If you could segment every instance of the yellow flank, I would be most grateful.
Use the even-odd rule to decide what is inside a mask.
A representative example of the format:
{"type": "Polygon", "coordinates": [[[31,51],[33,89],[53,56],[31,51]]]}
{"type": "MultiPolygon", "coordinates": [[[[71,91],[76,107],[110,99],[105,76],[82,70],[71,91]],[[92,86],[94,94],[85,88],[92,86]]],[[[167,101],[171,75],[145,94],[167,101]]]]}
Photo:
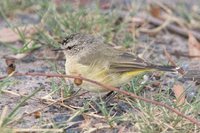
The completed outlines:
{"type": "MultiPolygon", "coordinates": [[[[118,87],[132,79],[132,77],[147,71],[151,71],[153,69],[144,69],[133,71],[121,73],[115,73],[109,72],[109,67],[104,64],[102,64],[96,63],[88,66],[77,63],[78,62],[68,60],[65,65],[66,69],[66,74],[79,75],[99,82],[105,84],[118,87]]],[[[91,83],[87,82],[82,82],[84,83],[80,86],[89,91],[98,92],[103,92],[108,90],[105,90],[105,89],[91,83]]]]}
{"type": "Polygon", "coordinates": [[[152,69],[140,69],[142,70],[138,70],[134,71],[135,70],[127,72],[126,72],[122,74],[122,78],[124,75],[125,77],[128,76],[129,78],[129,76],[133,77],[140,74],[144,72],[152,71],[152,69]]]}

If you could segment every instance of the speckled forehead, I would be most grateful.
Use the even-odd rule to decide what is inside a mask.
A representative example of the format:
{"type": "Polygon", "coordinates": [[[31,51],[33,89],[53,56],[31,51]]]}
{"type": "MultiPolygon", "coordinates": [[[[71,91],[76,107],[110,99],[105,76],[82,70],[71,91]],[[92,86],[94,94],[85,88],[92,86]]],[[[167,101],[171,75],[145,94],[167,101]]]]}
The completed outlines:
{"type": "Polygon", "coordinates": [[[67,37],[62,41],[62,43],[60,44],[65,45],[70,42],[73,38],[73,36],[71,35],[67,37]]]}
{"type": "Polygon", "coordinates": [[[103,40],[101,38],[97,38],[90,35],[78,33],[74,34],[73,34],[69,36],[68,36],[63,40],[61,44],[62,44],[62,47],[66,47],[74,45],[76,45],[80,47],[78,48],[83,47],[85,46],[85,44],[90,45],[90,47],[93,46],[95,46],[94,44],[102,43],[103,40]]]}

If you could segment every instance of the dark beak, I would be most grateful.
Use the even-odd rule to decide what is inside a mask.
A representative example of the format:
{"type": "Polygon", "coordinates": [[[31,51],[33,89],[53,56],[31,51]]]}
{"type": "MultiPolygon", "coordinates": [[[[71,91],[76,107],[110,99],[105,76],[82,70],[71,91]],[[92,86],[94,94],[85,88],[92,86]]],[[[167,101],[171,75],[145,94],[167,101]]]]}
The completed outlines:
{"type": "Polygon", "coordinates": [[[52,49],[52,51],[62,51],[64,49],[58,48],[56,49],[52,49]]]}

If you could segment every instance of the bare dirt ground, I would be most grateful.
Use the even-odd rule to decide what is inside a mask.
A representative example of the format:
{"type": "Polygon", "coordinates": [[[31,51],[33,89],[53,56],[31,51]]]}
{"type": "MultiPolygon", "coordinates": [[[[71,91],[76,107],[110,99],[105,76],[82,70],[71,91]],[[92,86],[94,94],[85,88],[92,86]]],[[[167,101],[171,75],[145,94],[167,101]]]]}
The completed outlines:
{"type": "MultiPolygon", "coordinates": [[[[6,111],[7,116],[16,108],[18,109],[8,117],[0,117],[0,130],[7,132],[7,128],[15,129],[19,132],[26,128],[29,133],[35,128],[40,129],[58,129],[50,132],[68,132],[72,133],[85,132],[153,132],[171,132],[175,131],[179,132],[183,131],[190,132],[199,131],[198,126],[178,117],[171,112],[167,112],[166,109],[156,107],[129,97],[118,94],[111,100],[109,104],[102,104],[98,94],[95,94],[81,90],[74,96],[71,89],[62,78],[56,78],[24,76],[19,76],[6,79],[0,81],[0,112],[6,111]],[[23,102],[24,99],[32,94],[39,89],[41,90],[23,102]],[[8,121],[1,120],[4,118],[8,121]]],[[[188,43],[190,44],[188,37],[172,32],[166,27],[154,33],[142,32],[138,33],[137,28],[143,27],[151,29],[157,27],[150,22],[144,22],[141,27],[140,19],[134,21],[135,16],[140,16],[140,14],[153,15],[147,8],[154,2],[150,1],[144,1],[145,5],[141,6],[143,12],[129,10],[134,2],[127,0],[112,2],[102,0],[100,6],[101,13],[106,15],[112,12],[120,12],[116,18],[120,17],[124,15],[124,23],[131,23],[130,20],[137,23],[133,27],[125,28],[116,32],[108,31],[104,32],[99,25],[95,29],[104,37],[106,41],[115,45],[115,47],[126,46],[128,51],[132,51],[147,60],[157,64],[170,64],[169,60],[163,52],[165,48],[177,65],[183,68],[187,72],[183,76],[177,73],[159,73],[161,72],[148,73],[131,81],[128,86],[133,86],[132,92],[136,93],[141,96],[165,103],[176,108],[176,94],[173,90],[174,85],[177,84],[184,88],[185,104],[180,110],[184,112],[185,108],[185,114],[190,115],[200,121],[199,89],[200,69],[199,59],[190,58],[191,51],[188,55],[188,43]],[[123,33],[130,31],[134,36],[129,43],[123,33]],[[188,111],[191,106],[193,110],[188,111]],[[137,26],[138,21],[140,26],[137,26]]],[[[24,47],[24,42],[21,38],[14,41],[3,42],[0,34],[0,76],[6,76],[8,67],[5,57],[16,57],[20,54],[25,54],[26,56],[15,61],[16,68],[16,72],[23,73],[55,73],[64,74],[64,59],[62,54],[50,50],[56,47],[51,44],[54,38],[62,38],[68,34],[74,32],[75,28],[65,27],[68,33],[59,30],[60,27],[53,23],[56,20],[62,22],[51,9],[52,4],[40,3],[35,6],[33,2],[27,8],[21,7],[9,11],[0,17],[0,28],[10,28],[6,20],[15,27],[21,26],[29,24],[33,25],[38,24],[45,20],[47,25],[43,30],[37,29],[36,37],[30,37],[33,41],[38,35],[40,47],[34,50],[22,52],[16,51],[24,47]],[[54,21],[48,16],[50,13],[42,14],[47,9],[42,9],[41,7],[49,9],[49,12],[56,16],[54,21]],[[41,14],[33,12],[38,8],[41,8],[41,14]],[[44,32],[46,39],[42,41],[44,32]]],[[[192,23],[192,16],[185,16],[179,12],[187,12],[197,8],[200,17],[199,2],[194,0],[192,1],[169,1],[171,13],[178,18],[185,18],[190,20],[181,22],[186,28],[191,29],[200,34],[200,27],[197,28],[187,27],[185,23],[192,23]],[[174,7],[176,4],[184,7],[179,6],[174,7]]],[[[80,6],[87,7],[93,9],[94,2],[91,4],[84,0],[80,3],[72,2],[75,7],[80,6]]],[[[55,0],[52,5],[61,6],[67,4],[66,2],[55,0]]],[[[106,27],[110,23],[116,22],[117,18],[112,21],[106,22],[106,27]]],[[[158,11],[152,7],[153,12],[160,14],[160,8],[158,11]]],[[[81,32],[87,32],[87,29],[82,28],[81,32]]],[[[131,91],[131,87],[128,87],[127,91],[131,91]]],[[[61,8],[57,13],[63,12],[61,8]]],[[[143,4],[141,1],[137,4],[143,4]]],[[[166,3],[161,1],[158,3],[166,3]]],[[[96,31],[89,31],[93,33],[96,31]]],[[[100,20],[94,21],[99,22],[100,20]]]]}

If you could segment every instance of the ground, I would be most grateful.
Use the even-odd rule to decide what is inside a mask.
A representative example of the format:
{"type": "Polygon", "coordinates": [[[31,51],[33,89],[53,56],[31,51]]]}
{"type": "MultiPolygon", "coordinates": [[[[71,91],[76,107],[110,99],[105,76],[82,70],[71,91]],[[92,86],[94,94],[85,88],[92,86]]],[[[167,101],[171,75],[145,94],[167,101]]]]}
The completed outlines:
{"type": "MultiPolygon", "coordinates": [[[[60,47],[59,42],[66,36],[72,33],[79,32],[87,33],[103,37],[108,45],[134,53],[152,63],[162,65],[173,65],[173,61],[178,66],[184,69],[185,74],[166,72],[150,72],[139,75],[121,88],[143,97],[164,103],[178,110],[183,114],[200,121],[199,83],[200,79],[199,56],[200,25],[199,24],[200,17],[199,2],[194,0],[189,3],[188,1],[175,1],[167,2],[119,0],[110,2],[105,0],[95,1],[86,0],[74,1],[62,1],[58,0],[48,1],[20,1],[9,0],[0,2],[1,7],[0,26],[0,77],[8,75],[8,69],[12,71],[13,65],[16,66],[15,71],[18,73],[39,73],[64,74],[64,67],[65,59],[62,52],[56,52],[51,50],[60,47]],[[154,29],[160,25],[149,19],[145,19],[150,16],[155,20],[161,20],[161,24],[170,19],[171,23],[167,23],[166,27],[159,26],[161,29],[154,29]],[[170,25],[180,28],[182,33],[170,30],[170,25]],[[183,29],[192,30],[193,35],[188,37],[188,32],[183,29]],[[172,59],[172,61],[167,57],[164,48],[172,59]],[[182,95],[182,102],[179,102],[179,95],[182,95]],[[194,43],[196,47],[191,48],[194,43]]],[[[0,85],[0,128],[2,132],[29,132],[33,131],[44,132],[88,132],[185,132],[200,132],[199,127],[187,120],[164,107],[156,105],[128,96],[118,93],[107,104],[102,98],[102,94],[91,93],[68,84],[64,78],[39,76],[11,76],[5,78],[1,78],[0,85]]]]}

